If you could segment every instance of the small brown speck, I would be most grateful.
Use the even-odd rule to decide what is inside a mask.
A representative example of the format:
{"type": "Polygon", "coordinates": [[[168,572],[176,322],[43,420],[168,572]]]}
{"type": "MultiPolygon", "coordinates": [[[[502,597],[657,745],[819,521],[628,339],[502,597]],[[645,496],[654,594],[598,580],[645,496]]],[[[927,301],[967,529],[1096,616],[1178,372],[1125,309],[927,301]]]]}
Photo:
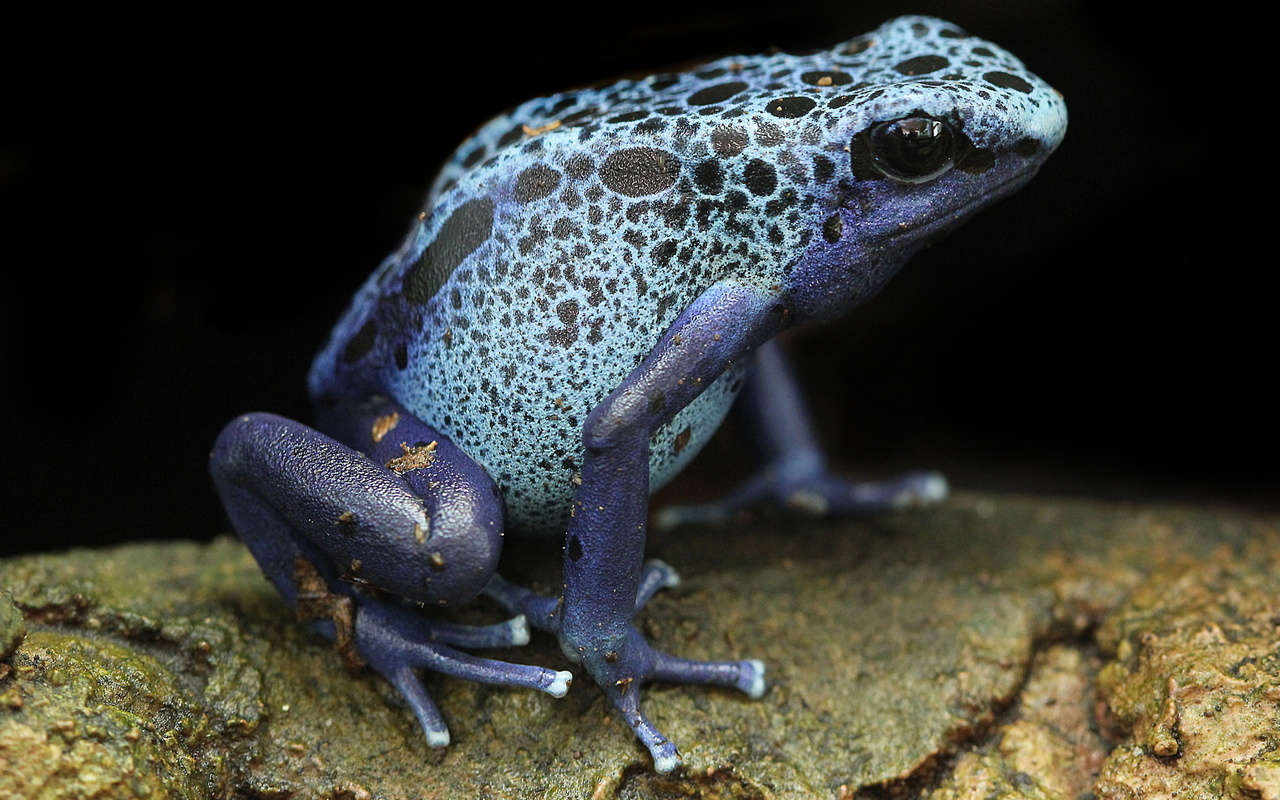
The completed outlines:
{"type": "Polygon", "coordinates": [[[435,440],[427,444],[418,446],[411,446],[406,443],[401,443],[401,456],[397,457],[386,462],[385,466],[393,471],[398,475],[416,469],[424,468],[430,465],[434,459],[434,452],[439,444],[435,440]]]}
{"type": "Polygon", "coordinates": [[[675,453],[678,454],[687,446],[691,438],[691,428],[687,426],[675,437],[673,448],[675,453]]]}
{"type": "Polygon", "coordinates": [[[559,120],[555,120],[544,125],[536,127],[532,127],[527,125],[522,125],[522,130],[525,135],[530,136],[535,136],[557,129],[563,123],[559,120]]]}
{"type": "Polygon", "coordinates": [[[378,417],[374,423],[371,432],[372,439],[374,443],[378,443],[392,430],[397,426],[400,418],[399,412],[392,412],[390,414],[378,417]]]}

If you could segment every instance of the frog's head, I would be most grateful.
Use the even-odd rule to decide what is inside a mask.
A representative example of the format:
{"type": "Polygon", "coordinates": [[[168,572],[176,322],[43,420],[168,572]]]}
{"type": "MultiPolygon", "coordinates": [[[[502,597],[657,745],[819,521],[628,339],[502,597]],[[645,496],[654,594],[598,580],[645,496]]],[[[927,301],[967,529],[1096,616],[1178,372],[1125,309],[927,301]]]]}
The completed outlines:
{"type": "Polygon", "coordinates": [[[833,316],[873,295],[911,255],[988,204],[1011,193],[1031,178],[1065,135],[1066,111],[1061,95],[999,47],[963,33],[949,23],[919,16],[894,20],[873,33],[836,48],[832,58],[856,59],[862,83],[842,103],[831,101],[845,113],[827,129],[826,152],[842,155],[830,180],[818,188],[820,199],[813,207],[810,242],[788,272],[785,286],[789,302],[798,320],[833,316]]]}

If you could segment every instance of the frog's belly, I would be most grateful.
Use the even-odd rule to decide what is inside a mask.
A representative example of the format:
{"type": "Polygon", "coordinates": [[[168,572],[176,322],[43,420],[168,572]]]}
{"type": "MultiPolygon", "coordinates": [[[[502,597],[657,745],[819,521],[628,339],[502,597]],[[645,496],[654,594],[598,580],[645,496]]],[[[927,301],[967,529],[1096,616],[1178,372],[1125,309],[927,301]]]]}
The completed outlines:
{"type": "MultiPolygon", "coordinates": [[[[441,360],[415,359],[421,368],[410,367],[389,390],[406,409],[444,434],[483,466],[501,489],[506,506],[507,532],[518,535],[563,535],[574,493],[578,484],[583,459],[583,425],[590,410],[621,382],[632,365],[628,359],[623,372],[616,363],[616,352],[598,351],[599,358],[584,356],[560,377],[550,377],[563,362],[544,361],[537,347],[530,343],[521,359],[468,358],[459,364],[455,354],[449,369],[430,368],[441,360]]],[[[705,444],[722,420],[741,386],[746,366],[741,363],[720,376],[703,393],[656,432],[651,442],[650,487],[654,491],[680,471],[705,444]]]]}

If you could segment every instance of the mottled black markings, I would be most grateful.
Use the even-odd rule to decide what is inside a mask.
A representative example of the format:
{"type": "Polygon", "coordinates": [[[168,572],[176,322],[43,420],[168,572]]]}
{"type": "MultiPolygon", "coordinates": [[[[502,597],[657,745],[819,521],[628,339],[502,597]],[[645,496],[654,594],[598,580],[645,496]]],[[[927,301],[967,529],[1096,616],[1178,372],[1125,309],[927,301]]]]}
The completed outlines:
{"type": "Polygon", "coordinates": [[[577,223],[573,220],[567,217],[559,217],[553,225],[551,231],[554,237],[561,240],[567,240],[579,236],[581,231],[577,223]]]}
{"type": "Polygon", "coordinates": [[[554,192],[559,185],[562,176],[558,171],[544,164],[537,164],[523,170],[517,177],[514,192],[514,198],[521,203],[528,203],[548,196],[554,192]]]}
{"type": "Polygon", "coordinates": [[[706,106],[724,102],[747,88],[747,83],[740,81],[732,81],[700,89],[688,97],[686,102],[693,106],[706,106]]]}
{"type": "Polygon", "coordinates": [[[842,238],[844,225],[842,217],[838,212],[827,219],[822,226],[823,237],[828,243],[835,244],[842,238]]]}
{"type": "Polygon", "coordinates": [[[393,355],[395,363],[398,369],[402,371],[406,369],[408,365],[408,359],[407,346],[403,343],[398,343],[395,348],[393,355]]]}
{"type": "Polygon", "coordinates": [[[667,240],[654,247],[652,254],[655,263],[661,267],[665,267],[669,265],[672,258],[676,253],[678,249],[678,243],[674,240],[667,240]]]}
{"type": "Polygon", "coordinates": [[[433,297],[457,267],[473,252],[490,238],[493,226],[494,204],[489,198],[476,198],[467,201],[456,208],[442,225],[435,238],[409,268],[404,278],[403,291],[407,301],[416,304],[425,303],[433,297]]]}
{"type": "Polygon", "coordinates": [[[630,197],[638,197],[656,194],[671,188],[679,177],[680,161],[674,154],[661,149],[646,147],[635,147],[614,152],[601,164],[599,172],[601,181],[609,188],[618,193],[630,197]]]}
{"type": "Polygon", "coordinates": [[[754,159],[746,165],[744,172],[744,182],[749,191],[756,196],[764,196],[771,195],[777,187],[777,178],[775,169],[771,164],[759,159],[754,159]]]}
{"type": "Polygon", "coordinates": [[[1033,137],[1027,137],[1020,140],[1015,146],[1015,153],[1019,156],[1025,158],[1029,158],[1035,155],[1043,146],[1041,141],[1033,137]]]}
{"type": "Polygon", "coordinates": [[[1035,89],[1029,82],[1018,76],[1008,73],[1000,71],[992,71],[984,74],[984,79],[993,84],[1001,88],[1010,89],[1029,94],[1035,89]]]}
{"type": "Polygon", "coordinates": [[[996,159],[993,151],[989,149],[976,147],[965,152],[961,160],[957,163],[958,168],[969,174],[981,174],[995,166],[996,159]]]}
{"type": "Polygon", "coordinates": [[[578,320],[580,308],[578,302],[573,299],[567,299],[557,304],[555,308],[555,314],[564,326],[551,328],[545,333],[545,339],[549,342],[567,349],[575,343],[579,335],[579,327],[578,320]]]}
{"type": "Polygon", "coordinates": [[[904,75],[912,76],[926,74],[947,68],[950,64],[947,58],[934,54],[915,56],[894,66],[895,70],[904,75]]]}
{"type": "Polygon", "coordinates": [[[664,130],[668,124],[666,120],[656,117],[644,121],[634,127],[635,132],[642,134],[655,134],[664,130]]]}
{"type": "Polygon", "coordinates": [[[342,355],[342,360],[347,363],[353,363],[360,360],[372,350],[377,338],[377,327],[374,319],[368,318],[353,337],[345,345],[342,355]]]}
{"type": "Polygon", "coordinates": [[[712,195],[719,194],[723,189],[723,172],[720,162],[715,159],[707,159],[696,165],[694,169],[694,185],[705,194],[712,195]]]}
{"type": "Polygon", "coordinates": [[[717,155],[724,157],[731,157],[739,154],[749,145],[749,138],[747,132],[741,127],[726,124],[719,126],[712,131],[711,139],[713,148],[717,155]]]}
{"type": "Polygon", "coordinates": [[[564,301],[557,305],[556,311],[557,315],[561,322],[567,325],[571,325],[576,324],[579,311],[579,307],[576,300],[570,299],[564,301]]]}
{"type": "Polygon", "coordinates": [[[831,180],[835,173],[835,165],[831,160],[825,156],[819,155],[814,158],[814,162],[813,173],[815,181],[819,183],[824,183],[831,180]]]}
{"type": "Polygon", "coordinates": [[[804,116],[816,106],[816,102],[813,98],[805,96],[793,96],[774,99],[767,104],[767,109],[770,114],[783,119],[792,119],[804,116]]]}
{"type": "Polygon", "coordinates": [[[579,539],[577,536],[570,536],[567,545],[566,551],[570,560],[575,562],[581,559],[583,555],[583,548],[579,539]]]}
{"type": "Polygon", "coordinates": [[[580,180],[589,176],[594,172],[594,162],[590,156],[581,153],[570,158],[564,165],[566,174],[572,179],[576,180],[580,180]]]}

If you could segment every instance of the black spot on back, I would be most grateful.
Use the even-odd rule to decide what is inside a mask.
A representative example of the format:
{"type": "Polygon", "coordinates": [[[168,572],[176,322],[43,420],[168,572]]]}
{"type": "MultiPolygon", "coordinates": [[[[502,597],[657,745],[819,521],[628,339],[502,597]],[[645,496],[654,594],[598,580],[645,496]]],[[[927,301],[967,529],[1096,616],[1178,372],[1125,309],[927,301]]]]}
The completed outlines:
{"type": "Polygon", "coordinates": [[[738,155],[749,144],[749,139],[745,129],[732,125],[720,125],[712,131],[712,146],[717,154],[724,157],[730,157],[738,155]]]}
{"type": "Polygon", "coordinates": [[[703,88],[690,95],[686,100],[689,105],[699,106],[712,105],[725,101],[747,88],[747,83],[740,81],[731,81],[720,84],[703,88]]]}
{"type": "Polygon", "coordinates": [[[765,196],[773,193],[777,185],[776,171],[772,165],[760,159],[753,159],[746,167],[744,173],[744,183],[752,194],[759,196],[765,196]]]}
{"type": "Polygon", "coordinates": [[[793,96],[771,100],[766,107],[769,113],[780,118],[792,119],[803,116],[815,107],[816,101],[812,98],[805,96],[793,96]]]}
{"type": "Polygon", "coordinates": [[[942,56],[932,54],[913,57],[895,65],[894,69],[902,74],[911,76],[925,74],[946,68],[950,65],[949,60],[942,56]]]}
{"type": "Polygon", "coordinates": [[[549,196],[558,187],[561,177],[560,173],[554,169],[544,164],[537,164],[523,170],[517,178],[514,193],[515,198],[518,202],[526,203],[549,196]]]}
{"type": "Polygon", "coordinates": [[[1021,77],[1008,73],[1000,71],[993,71],[985,74],[984,77],[987,81],[999,87],[1014,90],[1025,93],[1030,93],[1035,89],[1032,85],[1021,77]]]}
{"type": "Polygon", "coordinates": [[[457,267],[490,237],[492,232],[494,205],[489,198],[477,198],[466,201],[455,209],[441,227],[435,238],[406,272],[402,290],[409,302],[417,304],[425,303],[433,297],[457,267]]]}
{"type": "Polygon", "coordinates": [[[723,188],[723,173],[720,162],[715,159],[708,159],[698,163],[694,169],[694,183],[703,193],[712,195],[720,193],[723,188]]]}
{"type": "Polygon", "coordinates": [[[846,72],[832,71],[811,71],[804,73],[800,76],[802,81],[813,86],[834,86],[845,85],[851,83],[853,79],[851,74],[846,72]]]}
{"type": "Polygon", "coordinates": [[[649,112],[646,110],[639,110],[621,114],[607,119],[605,123],[615,124],[620,123],[631,122],[641,120],[648,116],[649,112]]]}
{"type": "Polygon", "coordinates": [[[660,193],[674,185],[679,174],[680,160],[673,154],[661,149],[646,147],[635,147],[617,151],[608,156],[600,167],[600,178],[605,185],[614,191],[629,197],[638,197],[660,193]]]}

